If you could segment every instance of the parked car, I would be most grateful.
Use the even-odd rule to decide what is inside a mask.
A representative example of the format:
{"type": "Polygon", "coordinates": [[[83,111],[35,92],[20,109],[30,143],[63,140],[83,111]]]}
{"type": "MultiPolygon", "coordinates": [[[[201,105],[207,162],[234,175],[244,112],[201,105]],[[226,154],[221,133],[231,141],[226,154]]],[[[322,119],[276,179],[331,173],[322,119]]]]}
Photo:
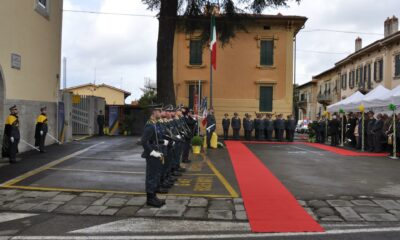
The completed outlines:
{"type": "Polygon", "coordinates": [[[309,120],[299,120],[297,124],[296,131],[298,133],[305,134],[303,133],[308,133],[308,126],[310,122],[309,120]]]}

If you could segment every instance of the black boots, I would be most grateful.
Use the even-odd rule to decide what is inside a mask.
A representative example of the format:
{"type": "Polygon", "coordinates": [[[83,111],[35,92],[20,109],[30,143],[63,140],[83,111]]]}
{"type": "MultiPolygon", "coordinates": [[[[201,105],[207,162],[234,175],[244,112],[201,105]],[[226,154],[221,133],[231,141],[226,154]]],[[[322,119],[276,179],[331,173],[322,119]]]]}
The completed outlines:
{"type": "Polygon", "coordinates": [[[159,200],[161,199],[157,198],[156,194],[152,193],[147,193],[147,200],[146,204],[150,206],[158,208],[162,207],[165,203],[165,201],[163,200],[159,200]]]}

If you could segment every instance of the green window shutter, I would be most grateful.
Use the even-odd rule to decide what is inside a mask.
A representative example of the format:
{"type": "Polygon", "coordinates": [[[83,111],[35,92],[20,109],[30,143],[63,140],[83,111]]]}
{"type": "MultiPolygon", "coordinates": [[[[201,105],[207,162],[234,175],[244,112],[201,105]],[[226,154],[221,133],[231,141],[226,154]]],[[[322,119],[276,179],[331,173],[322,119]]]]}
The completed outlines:
{"type": "Polygon", "coordinates": [[[260,112],[272,112],[273,106],[273,87],[269,86],[262,86],[260,87],[260,91],[259,108],[260,112]]]}
{"type": "Polygon", "coordinates": [[[265,66],[273,66],[274,62],[273,63],[274,51],[274,44],[273,40],[261,40],[260,45],[261,43],[260,50],[260,65],[265,66]]]}
{"type": "Polygon", "coordinates": [[[383,80],[383,59],[379,61],[379,81],[383,80]]]}
{"type": "Polygon", "coordinates": [[[395,76],[400,76],[400,55],[396,55],[395,58],[395,76]]]}
{"type": "Polygon", "coordinates": [[[202,65],[202,44],[200,40],[191,40],[190,43],[190,65],[202,65]]]}

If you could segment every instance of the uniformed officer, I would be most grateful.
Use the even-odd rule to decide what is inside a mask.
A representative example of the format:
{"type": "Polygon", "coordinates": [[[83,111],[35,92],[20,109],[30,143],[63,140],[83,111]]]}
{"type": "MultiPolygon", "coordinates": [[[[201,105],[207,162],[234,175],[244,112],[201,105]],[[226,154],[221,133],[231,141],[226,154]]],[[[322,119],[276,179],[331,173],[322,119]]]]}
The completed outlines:
{"type": "Polygon", "coordinates": [[[321,119],[319,120],[317,130],[318,128],[319,143],[323,143],[324,144],[326,140],[326,121],[325,117],[321,117],[323,118],[319,118],[321,119]]]}
{"type": "Polygon", "coordinates": [[[102,111],[103,110],[100,110],[98,115],[97,118],[97,122],[99,130],[98,129],[99,133],[99,136],[103,136],[104,134],[104,133],[105,117],[102,111]]]}
{"type": "Polygon", "coordinates": [[[224,117],[222,120],[222,124],[223,130],[224,140],[227,140],[228,139],[229,131],[230,123],[230,119],[227,117],[229,116],[227,112],[226,114],[225,112],[224,117]]]}
{"type": "Polygon", "coordinates": [[[375,150],[374,147],[374,134],[373,130],[375,123],[374,113],[371,111],[369,112],[368,113],[368,118],[367,123],[365,120],[364,123],[367,127],[366,136],[367,134],[367,151],[373,152],[375,150]]]}
{"type": "Polygon", "coordinates": [[[181,119],[183,122],[187,130],[188,136],[185,140],[182,157],[182,162],[185,163],[190,163],[189,156],[191,141],[194,135],[194,128],[197,121],[193,118],[193,116],[190,112],[188,108],[184,107],[182,109],[182,113],[183,117],[181,119]]]}
{"type": "Polygon", "coordinates": [[[259,133],[259,128],[260,122],[259,115],[260,114],[256,113],[256,118],[254,119],[254,123],[255,139],[257,140],[259,139],[260,131],[259,133]]]}
{"type": "Polygon", "coordinates": [[[286,134],[286,138],[288,142],[293,142],[294,140],[294,132],[295,134],[296,123],[292,115],[290,115],[287,117],[287,121],[285,122],[286,134]]]}
{"type": "Polygon", "coordinates": [[[246,113],[245,116],[245,118],[243,120],[243,126],[245,138],[246,141],[250,141],[251,140],[251,136],[253,128],[253,122],[250,115],[246,113]]]}
{"type": "Polygon", "coordinates": [[[265,138],[267,141],[271,141],[272,139],[273,132],[274,128],[272,119],[270,118],[272,117],[271,114],[267,114],[265,119],[264,120],[264,128],[265,138]]]}
{"type": "Polygon", "coordinates": [[[235,111],[234,116],[231,120],[231,124],[233,131],[233,138],[234,140],[238,140],[240,139],[240,135],[239,135],[241,127],[241,120],[238,115],[235,111]]]}
{"type": "Polygon", "coordinates": [[[258,131],[258,137],[257,135],[256,140],[260,141],[264,140],[264,134],[265,126],[263,116],[263,114],[257,114],[257,119],[255,119],[259,122],[258,123],[257,127],[255,127],[255,131],[258,131]]]}
{"type": "Polygon", "coordinates": [[[211,108],[209,111],[209,113],[207,115],[206,133],[207,135],[207,147],[210,148],[210,141],[212,136],[216,129],[216,120],[214,114],[214,109],[211,108]]]}
{"type": "Polygon", "coordinates": [[[38,146],[41,153],[44,153],[45,151],[44,149],[46,136],[48,131],[48,127],[47,110],[47,106],[46,108],[45,106],[40,109],[41,113],[37,118],[36,122],[35,135],[35,145],[37,148],[38,146]]]}
{"type": "Polygon", "coordinates": [[[18,116],[18,110],[16,106],[15,105],[10,108],[9,107],[10,113],[10,114],[7,118],[5,124],[4,135],[3,139],[2,154],[3,157],[8,157],[11,164],[17,163],[16,162],[16,155],[18,152],[18,146],[20,139],[19,123],[18,116]]]}
{"type": "Polygon", "coordinates": [[[338,144],[340,128],[340,121],[338,120],[336,115],[334,115],[333,114],[331,122],[330,120],[328,126],[329,127],[329,131],[331,136],[331,146],[337,146],[338,144]]]}
{"type": "Polygon", "coordinates": [[[377,118],[372,128],[373,135],[374,151],[374,152],[378,153],[382,152],[383,148],[382,144],[383,136],[383,132],[384,122],[382,118],[382,114],[378,114],[377,117],[377,118]]]}
{"type": "Polygon", "coordinates": [[[160,173],[162,169],[164,162],[164,157],[160,145],[164,144],[164,140],[160,139],[161,135],[160,128],[156,125],[161,116],[161,108],[153,108],[150,119],[148,121],[145,126],[141,141],[144,151],[142,155],[146,160],[146,181],[147,205],[155,207],[159,207],[164,206],[165,202],[157,197],[156,193],[159,187],[160,181],[160,173]]]}
{"type": "Polygon", "coordinates": [[[284,134],[285,126],[283,119],[282,120],[283,115],[281,114],[279,114],[274,122],[275,134],[275,138],[276,136],[277,141],[282,142],[283,142],[283,138],[284,134]]]}

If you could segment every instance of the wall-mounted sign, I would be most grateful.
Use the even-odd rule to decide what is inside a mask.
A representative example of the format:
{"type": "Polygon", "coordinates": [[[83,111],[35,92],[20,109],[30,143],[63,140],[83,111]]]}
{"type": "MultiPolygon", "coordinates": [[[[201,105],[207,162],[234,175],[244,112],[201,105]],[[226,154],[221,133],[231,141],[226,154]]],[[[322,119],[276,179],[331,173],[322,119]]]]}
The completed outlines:
{"type": "Polygon", "coordinates": [[[11,66],[12,68],[20,70],[21,68],[21,56],[18,54],[12,53],[11,56],[11,66]]]}

